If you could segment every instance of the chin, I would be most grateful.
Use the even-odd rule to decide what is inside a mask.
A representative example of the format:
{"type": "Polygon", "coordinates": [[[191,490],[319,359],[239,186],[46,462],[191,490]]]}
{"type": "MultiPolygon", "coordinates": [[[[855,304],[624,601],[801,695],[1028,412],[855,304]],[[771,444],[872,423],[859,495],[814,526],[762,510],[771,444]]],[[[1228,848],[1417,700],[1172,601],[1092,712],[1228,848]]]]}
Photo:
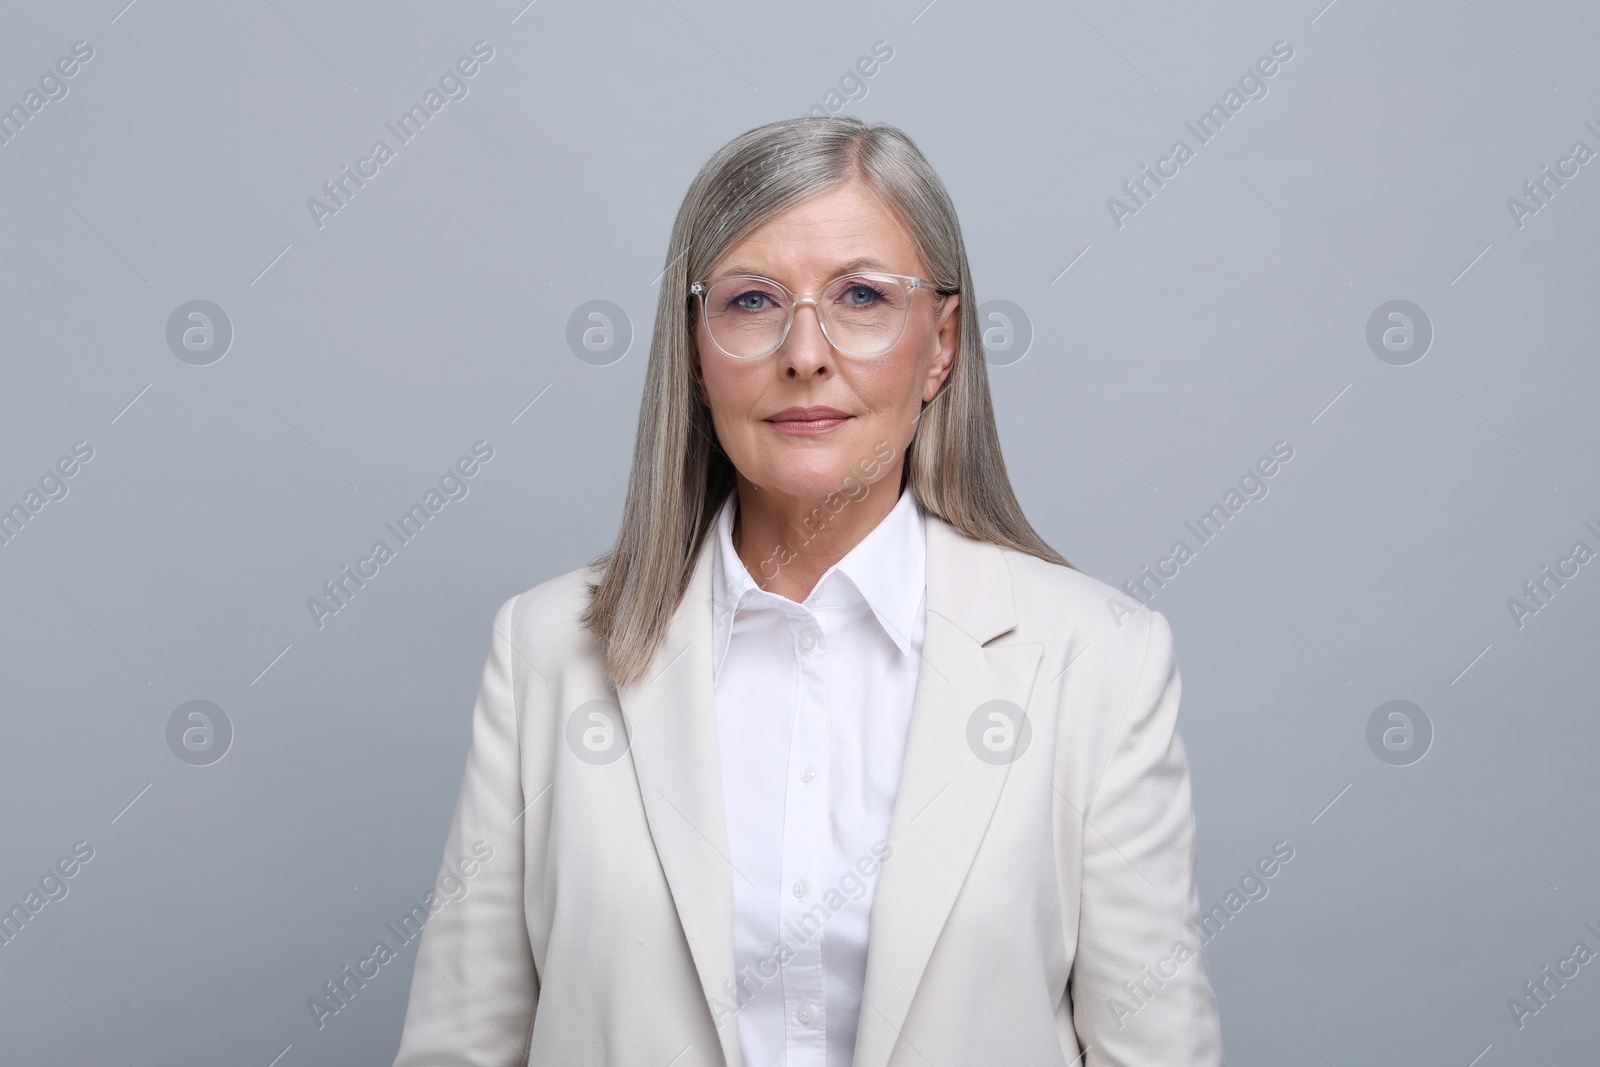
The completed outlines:
{"type": "Polygon", "coordinates": [[[831,494],[851,491],[861,483],[861,476],[855,465],[843,454],[824,454],[818,452],[802,456],[777,457],[776,462],[767,465],[766,478],[750,479],[773,493],[806,499],[821,499],[831,494]]]}
{"type": "Polygon", "coordinates": [[[802,464],[786,463],[766,481],[759,483],[769,491],[796,498],[820,500],[836,495],[860,500],[866,493],[869,486],[882,480],[882,469],[864,473],[858,458],[841,454],[814,458],[814,462],[802,464]]]}

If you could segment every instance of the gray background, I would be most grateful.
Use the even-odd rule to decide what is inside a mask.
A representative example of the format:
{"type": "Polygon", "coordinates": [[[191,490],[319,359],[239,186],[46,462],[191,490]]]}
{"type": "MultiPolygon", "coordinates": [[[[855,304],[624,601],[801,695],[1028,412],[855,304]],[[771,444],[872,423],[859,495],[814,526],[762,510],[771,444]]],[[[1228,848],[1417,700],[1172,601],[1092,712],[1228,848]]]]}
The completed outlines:
{"type": "Polygon", "coordinates": [[[9,1063],[388,1064],[398,1042],[415,943],[319,1030],[306,1002],[426,893],[438,868],[495,607],[607,547],[618,523],[667,228],[692,175],[717,147],[746,128],[818,106],[879,39],[894,55],[838,108],[905,128],[945,179],[961,213],[981,300],[1013,301],[1033,331],[1023,358],[997,340],[991,375],[1007,461],[1030,519],[1079,568],[1118,585],[1158,558],[1278,440],[1295,456],[1150,602],[1173,622],[1184,680],[1182,726],[1194,769],[1201,901],[1215,905],[1277,840],[1296,853],[1209,947],[1230,1064],[1503,1065],[1594,1061],[1600,961],[1588,965],[1520,1029],[1506,1003],[1600,924],[1595,768],[1600,561],[1586,565],[1519,629],[1506,601],[1600,525],[1595,343],[1600,161],[1592,161],[1519,227],[1506,202],[1581,139],[1600,151],[1599,18],[1588,4],[1494,0],[999,4],[536,3],[110,3],[7,5],[0,17],[0,105],[15,103],[80,39],[95,55],[0,153],[1,503],[9,509],[80,439],[95,455],[0,552],[3,641],[0,905],[9,908],[79,839],[96,854],[0,953],[0,1057],[9,1063]],[[496,450],[469,487],[320,630],[305,604],[480,439],[496,450]],[[495,56],[337,215],[317,226],[305,204],[481,38],[495,56]],[[1227,126],[1120,228],[1106,202],[1150,164],[1280,39],[1295,53],[1227,126]],[[168,717],[195,698],[224,708],[236,735],[220,763],[188,766],[167,745],[168,717]],[[1426,759],[1395,767],[1368,747],[1367,720],[1389,699],[1415,701],[1435,731],[1426,759]],[[1423,359],[1397,367],[1368,348],[1367,319],[1392,298],[1420,304],[1436,334],[1423,359]],[[220,305],[236,333],[223,359],[195,367],[168,348],[168,318],[196,298],[220,305]],[[577,357],[565,338],[573,312],[596,298],[619,305],[635,337],[603,367],[577,357]]]}

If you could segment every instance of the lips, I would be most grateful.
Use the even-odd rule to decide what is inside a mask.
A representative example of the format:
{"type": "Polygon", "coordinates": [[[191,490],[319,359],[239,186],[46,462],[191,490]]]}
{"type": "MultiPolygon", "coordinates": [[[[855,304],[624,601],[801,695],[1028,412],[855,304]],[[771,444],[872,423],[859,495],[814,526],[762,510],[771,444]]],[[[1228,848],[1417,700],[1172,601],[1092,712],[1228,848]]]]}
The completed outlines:
{"type": "Polygon", "coordinates": [[[774,427],[775,432],[792,437],[825,435],[834,431],[852,416],[828,406],[792,407],[779,412],[765,420],[774,427]]]}
{"type": "Polygon", "coordinates": [[[844,419],[849,417],[846,413],[827,406],[816,406],[814,407],[793,407],[785,409],[770,417],[765,421],[781,423],[797,422],[802,423],[825,423],[844,419]]]}

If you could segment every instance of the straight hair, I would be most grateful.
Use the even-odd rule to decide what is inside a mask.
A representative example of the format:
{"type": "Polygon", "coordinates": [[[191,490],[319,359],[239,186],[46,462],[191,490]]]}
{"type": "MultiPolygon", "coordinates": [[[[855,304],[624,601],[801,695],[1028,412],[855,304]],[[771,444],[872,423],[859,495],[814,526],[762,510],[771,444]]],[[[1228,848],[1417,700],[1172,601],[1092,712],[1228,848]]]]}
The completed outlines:
{"type": "Polygon", "coordinates": [[[804,200],[858,180],[894,212],[940,291],[960,293],[958,347],[945,383],[921,413],[902,470],[901,491],[908,483],[919,505],[966,535],[1072,568],[1027,522],[1008,479],[995,422],[968,258],[953,202],[939,177],[911,139],[895,126],[847,116],[806,116],[760,125],[734,138],[712,156],[691,182],[673,224],[659,294],[623,516],[614,547],[589,562],[599,579],[585,583],[590,598],[579,621],[602,642],[607,679],[618,689],[644,678],[680,604],[719,509],[736,484],[734,466],[718,443],[710,414],[694,383],[692,339],[697,298],[688,292],[690,283],[709,274],[721,256],[755,229],[804,200]]]}

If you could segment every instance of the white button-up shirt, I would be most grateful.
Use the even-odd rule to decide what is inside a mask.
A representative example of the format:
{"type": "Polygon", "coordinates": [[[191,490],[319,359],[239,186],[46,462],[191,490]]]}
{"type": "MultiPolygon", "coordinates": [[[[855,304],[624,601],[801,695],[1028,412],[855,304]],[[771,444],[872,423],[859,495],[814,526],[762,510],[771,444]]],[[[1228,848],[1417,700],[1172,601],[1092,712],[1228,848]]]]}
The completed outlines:
{"type": "MultiPolygon", "coordinates": [[[[866,967],[870,911],[879,867],[888,857],[888,829],[901,774],[925,631],[925,531],[923,514],[908,487],[880,524],[823,575],[802,604],[760,588],[735,551],[731,535],[738,493],[732,490],[720,512],[715,529],[713,675],[728,844],[733,873],[735,987],[740,1051],[744,1067],[851,1067],[866,967]]],[[[804,553],[805,531],[795,531],[782,550],[775,550],[756,569],[764,579],[775,575],[789,552],[804,553]]]]}

